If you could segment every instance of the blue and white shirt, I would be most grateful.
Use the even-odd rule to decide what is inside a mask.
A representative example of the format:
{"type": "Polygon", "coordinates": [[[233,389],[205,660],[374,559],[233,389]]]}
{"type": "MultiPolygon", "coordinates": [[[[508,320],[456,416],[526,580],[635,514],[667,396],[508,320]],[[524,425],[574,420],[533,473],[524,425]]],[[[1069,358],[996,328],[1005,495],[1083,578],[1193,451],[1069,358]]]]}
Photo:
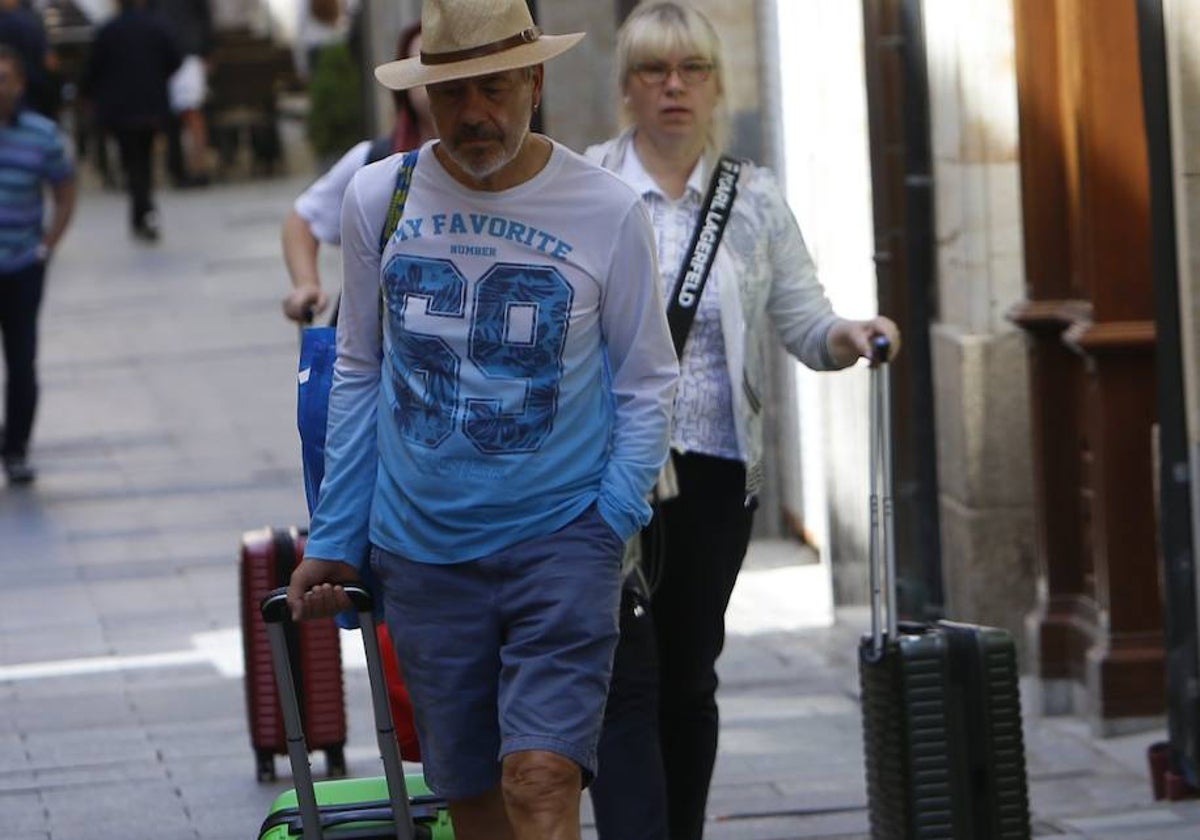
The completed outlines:
{"type": "Polygon", "coordinates": [[[65,143],[55,123],[33,111],[21,110],[10,123],[0,125],[0,273],[14,272],[33,264],[38,259],[37,250],[43,235],[43,191],[46,183],[58,184],[74,176],[74,168],[67,154],[65,143]]]}
{"type": "Polygon", "coordinates": [[[471,191],[454,180],[437,160],[431,143],[423,147],[401,224],[380,257],[378,240],[401,160],[397,155],[358,172],[345,194],[342,229],[344,284],[327,444],[326,472],[306,554],[361,565],[368,531],[372,544],[421,562],[450,563],[475,559],[562,528],[594,503],[617,535],[626,539],[650,519],[645,497],[666,457],[670,411],[678,370],[664,313],[651,226],[637,194],[612,174],[556,143],[545,168],[526,183],[498,193],[471,191]]]}

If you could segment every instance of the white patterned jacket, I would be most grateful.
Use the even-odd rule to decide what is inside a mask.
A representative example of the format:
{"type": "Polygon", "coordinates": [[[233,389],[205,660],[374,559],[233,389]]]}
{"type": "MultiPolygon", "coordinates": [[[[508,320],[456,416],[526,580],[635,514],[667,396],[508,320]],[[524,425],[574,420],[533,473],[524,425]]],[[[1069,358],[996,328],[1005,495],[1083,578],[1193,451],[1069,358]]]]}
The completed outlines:
{"type": "MultiPolygon", "coordinates": [[[[796,221],[770,170],[748,163],[741,170],[736,199],[711,271],[720,273],[723,288],[729,288],[728,278],[735,278],[740,295],[723,295],[719,301],[730,383],[743,383],[733,389],[734,418],[741,457],[747,467],[747,499],[757,494],[762,484],[762,397],[766,384],[766,321],[770,320],[788,353],[815,371],[839,369],[827,346],[828,331],[839,320],[827,298],[796,221]]],[[[611,170],[619,172],[634,135],[631,128],[617,137],[588,148],[584,155],[611,170]]],[[[707,184],[711,163],[701,159],[701,182],[707,184]]]]}

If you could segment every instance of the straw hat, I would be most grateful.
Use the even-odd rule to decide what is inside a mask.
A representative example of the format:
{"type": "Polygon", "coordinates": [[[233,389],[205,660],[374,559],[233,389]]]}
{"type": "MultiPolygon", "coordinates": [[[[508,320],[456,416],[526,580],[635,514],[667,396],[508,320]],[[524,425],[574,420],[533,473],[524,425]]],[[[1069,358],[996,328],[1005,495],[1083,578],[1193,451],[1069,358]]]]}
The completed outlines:
{"type": "Polygon", "coordinates": [[[375,75],[380,84],[395,90],[494,73],[539,64],[564,52],[577,44],[586,34],[544,35],[534,23],[524,0],[424,0],[422,11],[422,50],[420,56],[387,63],[376,68],[375,75]]]}

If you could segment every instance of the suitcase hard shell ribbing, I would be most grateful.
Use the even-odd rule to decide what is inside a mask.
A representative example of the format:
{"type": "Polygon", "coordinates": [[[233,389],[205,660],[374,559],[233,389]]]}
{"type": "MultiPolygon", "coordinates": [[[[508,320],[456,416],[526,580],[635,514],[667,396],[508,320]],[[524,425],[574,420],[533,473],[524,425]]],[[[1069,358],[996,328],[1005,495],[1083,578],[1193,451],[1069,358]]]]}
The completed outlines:
{"type": "Polygon", "coordinates": [[[430,793],[421,775],[403,775],[400,751],[393,724],[378,635],[374,631],[370,595],[358,586],[345,586],[358,612],[367,663],[377,741],[385,773],[384,777],[313,782],[300,721],[299,705],[290,671],[292,638],[285,630],[291,623],[286,602],[286,589],[277,589],[263,600],[261,611],[269,636],[276,679],[280,687],[295,788],[277,798],[261,828],[259,840],[288,840],[302,835],[303,840],[320,840],[324,837],[352,840],[454,840],[446,800],[430,793]],[[417,793],[410,801],[409,792],[417,793]]]}
{"type": "MultiPolygon", "coordinates": [[[[263,598],[275,589],[286,584],[296,563],[303,557],[306,536],[298,528],[282,529],[265,528],[244,533],[241,544],[240,575],[241,624],[245,672],[244,678],[249,731],[256,761],[256,773],[259,781],[275,780],[275,755],[287,755],[286,735],[272,664],[267,632],[259,607],[263,598]]],[[[346,775],[344,749],[347,729],[339,632],[333,618],[305,623],[288,631],[296,634],[297,663],[293,669],[299,686],[306,739],[312,749],[325,750],[327,774],[333,778],[346,775]]]]}
{"type": "Polygon", "coordinates": [[[1005,630],[945,621],[929,624],[896,621],[894,549],[891,542],[891,480],[886,371],[882,365],[871,372],[871,544],[872,632],[860,642],[859,658],[869,814],[872,840],[1026,840],[1030,837],[1027,786],[1015,646],[1005,630]],[[887,607],[887,629],[881,627],[883,601],[887,607]]]}

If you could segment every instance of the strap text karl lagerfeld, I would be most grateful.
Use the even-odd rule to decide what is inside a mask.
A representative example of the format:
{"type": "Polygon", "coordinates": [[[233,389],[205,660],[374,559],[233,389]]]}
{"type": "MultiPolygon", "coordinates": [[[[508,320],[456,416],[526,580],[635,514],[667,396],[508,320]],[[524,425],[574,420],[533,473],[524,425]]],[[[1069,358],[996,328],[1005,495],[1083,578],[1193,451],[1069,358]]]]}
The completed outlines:
{"type": "Polygon", "coordinates": [[[712,252],[719,240],[721,232],[727,220],[727,214],[732,202],[740,165],[735,161],[723,158],[719,162],[720,170],[711,201],[689,261],[689,269],[680,286],[677,298],[678,305],[684,308],[692,308],[696,302],[696,294],[713,256],[712,252]]]}

